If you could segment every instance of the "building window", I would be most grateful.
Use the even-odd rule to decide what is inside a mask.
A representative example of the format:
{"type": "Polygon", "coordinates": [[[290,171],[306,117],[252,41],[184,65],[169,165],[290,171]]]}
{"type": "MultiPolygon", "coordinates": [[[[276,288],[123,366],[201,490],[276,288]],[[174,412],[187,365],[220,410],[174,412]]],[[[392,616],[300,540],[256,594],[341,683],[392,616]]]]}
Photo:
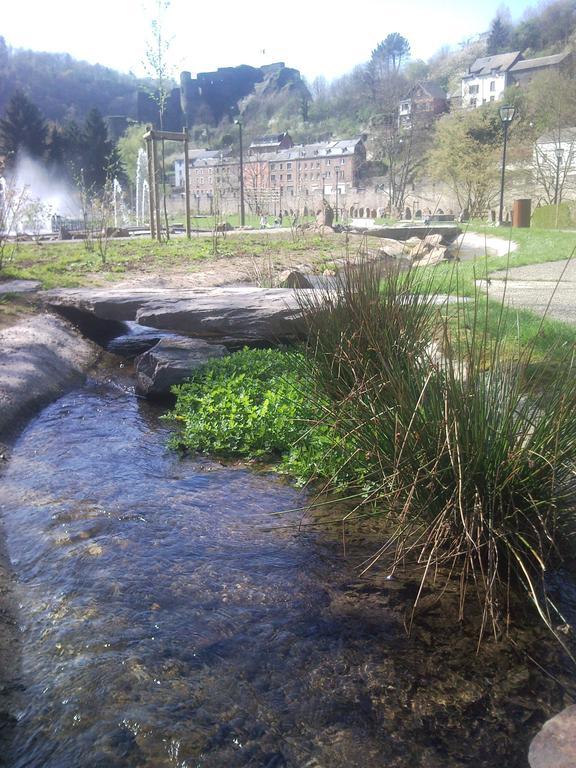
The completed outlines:
{"type": "Polygon", "coordinates": [[[275,181],[276,180],[276,176],[277,175],[273,174],[271,176],[271,181],[275,181]]]}
{"type": "Polygon", "coordinates": [[[330,160],[326,160],[326,165],[330,165],[330,160]]]}
{"type": "Polygon", "coordinates": [[[490,84],[490,90],[491,92],[496,90],[496,85],[495,81],[491,81],[490,84]]]}
{"type": "Polygon", "coordinates": [[[270,167],[272,168],[270,169],[274,169],[275,168],[275,164],[276,163],[272,162],[270,167]]]}
{"type": "Polygon", "coordinates": [[[479,92],[479,85],[470,85],[469,88],[469,94],[471,95],[478,94],[479,92]]]}
{"type": "Polygon", "coordinates": [[[281,169],[283,168],[283,164],[281,162],[279,165],[280,170],[281,169]]]}
{"type": "Polygon", "coordinates": [[[343,157],[341,160],[341,165],[344,165],[345,164],[345,160],[343,157]]]}
{"type": "Polygon", "coordinates": [[[292,174],[287,174],[286,178],[288,182],[292,180],[292,174]]]}
{"type": "Polygon", "coordinates": [[[289,161],[286,165],[287,170],[288,169],[291,169],[292,165],[291,161],[290,163],[289,161]]]}
{"type": "Polygon", "coordinates": [[[477,105],[477,99],[475,98],[471,98],[470,101],[470,106],[472,107],[476,107],[477,105]]]}
{"type": "Polygon", "coordinates": [[[495,97],[496,96],[492,95],[490,97],[490,102],[491,102],[495,101],[495,97]]]}

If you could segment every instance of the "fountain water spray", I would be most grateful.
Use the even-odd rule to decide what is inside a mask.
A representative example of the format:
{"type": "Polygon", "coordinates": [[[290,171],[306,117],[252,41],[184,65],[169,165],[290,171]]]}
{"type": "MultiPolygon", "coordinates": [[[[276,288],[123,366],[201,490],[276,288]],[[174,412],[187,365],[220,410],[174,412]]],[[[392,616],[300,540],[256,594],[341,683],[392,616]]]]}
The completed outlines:
{"type": "Polygon", "coordinates": [[[112,190],[113,202],[114,226],[117,228],[122,225],[127,225],[129,217],[123,197],[123,192],[121,184],[116,177],[113,179],[112,190]]]}
{"type": "Polygon", "coordinates": [[[136,224],[140,225],[144,223],[146,209],[145,204],[149,198],[149,187],[147,177],[147,159],[146,152],[143,148],[139,148],[136,167],[136,192],[135,196],[136,218],[136,224]]]}

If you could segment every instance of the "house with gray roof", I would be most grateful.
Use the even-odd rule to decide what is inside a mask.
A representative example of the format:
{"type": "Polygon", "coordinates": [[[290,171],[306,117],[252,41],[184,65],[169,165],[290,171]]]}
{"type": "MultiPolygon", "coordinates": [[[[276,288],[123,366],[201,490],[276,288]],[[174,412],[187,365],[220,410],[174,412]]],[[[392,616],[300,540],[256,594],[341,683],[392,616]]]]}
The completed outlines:
{"type": "Polygon", "coordinates": [[[400,101],[398,117],[399,127],[407,129],[416,124],[425,127],[430,126],[436,118],[448,110],[448,101],[446,92],[436,83],[426,81],[416,83],[400,101]]]}
{"type": "Polygon", "coordinates": [[[564,70],[571,64],[572,56],[570,52],[531,59],[524,59],[520,51],[517,51],[490,56],[480,57],[469,66],[468,71],[462,78],[461,86],[462,106],[466,108],[475,108],[487,103],[500,100],[506,88],[512,85],[520,87],[527,85],[538,74],[543,72],[564,70]]]}

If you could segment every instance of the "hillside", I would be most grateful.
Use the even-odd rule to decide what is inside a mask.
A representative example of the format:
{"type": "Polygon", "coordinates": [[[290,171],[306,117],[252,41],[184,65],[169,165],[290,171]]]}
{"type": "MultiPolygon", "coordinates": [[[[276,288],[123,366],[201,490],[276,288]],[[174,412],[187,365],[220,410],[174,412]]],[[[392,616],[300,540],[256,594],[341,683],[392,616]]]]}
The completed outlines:
{"type": "Polygon", "coordinates": [[[136,118],[137,90],[150,88],[150,82],[102,66],[76,60],[66,53],[59,54],[13,49],[0,36],[0,116],[4,113],[7,103],[16,91],[22,90],[48,120],[61,123],[71,119],[82,121],[94,106],[103,114],[124,114],[132,118],[136,118]]]}

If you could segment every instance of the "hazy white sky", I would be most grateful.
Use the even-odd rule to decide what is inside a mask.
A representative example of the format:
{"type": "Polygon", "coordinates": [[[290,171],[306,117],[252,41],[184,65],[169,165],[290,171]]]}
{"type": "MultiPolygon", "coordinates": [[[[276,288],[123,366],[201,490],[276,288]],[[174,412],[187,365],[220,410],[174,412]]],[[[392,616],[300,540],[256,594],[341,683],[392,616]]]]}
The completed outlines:
{"type": "MultiPolygon", "coordinates": [[[[488,28],[502,0],[438,0],[364,0],[354,3],[340,3],[336,0],[288,0],[284,3],[260,0],[224,0],[200,3],[193,0],[172,0],[166,15],[166,29],[171,40],[170,57],[175,73],[184,68],[194,73],[243,63],[257,66],[279,60],[298,69],[310,80],[321,74],[330,79],[367,60],[376,44],[391,32],[399,32],[409,40],[414,58],[427,58],[444,45],[454,45],[488,28]]],[[[74,57],[140,75],[154,7],[154,0],[16,0],[3,9],[0,32],[13,47],[70,53],[74,57]]],[[[516,20],[532,3],[524,0],[511,0],[507,4],[516,20]]]]}

